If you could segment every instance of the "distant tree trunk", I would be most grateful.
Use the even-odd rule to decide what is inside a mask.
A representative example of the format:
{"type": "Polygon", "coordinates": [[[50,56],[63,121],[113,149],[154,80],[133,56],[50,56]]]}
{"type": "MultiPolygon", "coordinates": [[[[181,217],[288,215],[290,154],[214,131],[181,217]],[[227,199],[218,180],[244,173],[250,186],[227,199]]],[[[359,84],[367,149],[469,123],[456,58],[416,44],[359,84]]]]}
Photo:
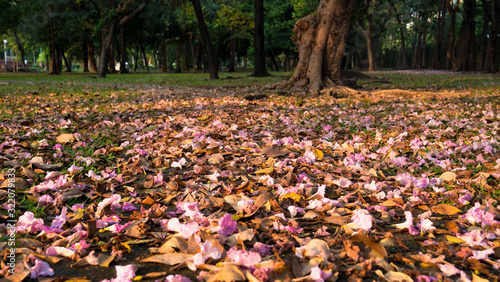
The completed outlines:
{"type": "Polygon", "coordinates": [[[425,69],[427,65],[426,64],[426,57],[427,39],[427,30],[428,26],[426,25],[425,24],[422,38],[423,38],[421,44],[422,44],[421,49],[422,51],[420,68],[423,69],[425,69]]]}
{"type": "Polygon", "coordinates": [[[89,62],[88,64],[89,58],[88,54],[87,43],[85,39],[82,43],[83,62],[83,71],[84,73],[88,73],[89,71],[89,62]]]}
{"type": "Polygon", "coordinates": [[[446,69],[450,71],[453,67],[454,50],[455,46],[455,33],[456,17],[456,13],[458,10],[460,1],[457,1],[455,5],[451,0],[447,0],[447,7],[448,11],[450,14],[450,27],[448,37],[448,42],[446,58],[446,69]]]}
{"type": "Polygon", "coordinates": [[[139,48],[137,48],[137,52],[133,53],[132,55],[135,63],[134,64],[134,72],[137,72],[137,68],[139,63],[139,48]]]}
{"type": "Polygon", "coordinates": [[[297,45],[299,54],[299,61],[292,77],[288,82],[293,82],[302,79],[308,80],[312,90],[319,90],[323,88],[342,84],[340,72],[343,55],[352,12],[354,4],[354,0],[320,0],[318,7],[316,12],[297,21],[293,30],[295,43],[297,45]]]}
{"type": "Polygon", "coordinates": [[[284,70],[285,72],[290,70],[290,55],[287,53],[286,52],[284,63],[284,70]]]}
{"type": "Polygon", "coordinates": [[[192,67],[193,73],[196,73],[196,69],[195,64],[196,58],[195,56],[193,43],[192,41],[193,33],[190,33],[189,38],[189,42],[191,53],[192,63],[192,67]]]}
{"type": "Polygon", "coordinates": [[[480,40],[480,49],[478,59],[478,63],[477,70],[480,71],[484,71],[485,69],[486,52],[487,48],[488,36],[488,28],[490,20],[490,15],[489,11],[490,5],[488,1],[484,0],[482,0],[483,16],[483,20],[482,31],[480,40]]]}
{"type": "Polygon", "coordinates": [[[13,31],[13,33],[17,47],[19,51],[21,54],[21,64],[24,68],[26,66],[25,62],[25,58],[26,58],[24,46],[22,44],[17,32],[17,29],[15,28],[11,31],[13,31]]]}
{"type": "Polygon", "coordinates": [[[254,18],[255,22],[254,37],[254,71],[252,75],[254,77],[261,77],[270,76],[266,68],[264,38],[264,9],[263,0],[254,0],[254,18]]]}
{"type": "Polygon", "coordinates": [[[112,73],[116,73],[115,66],[115,55],[114,48],[115,44],[113,44],[114,37],[113,35],[112,41],[110,47],[109,65],[109,72],[112,73]]]}
{"type": "Polygon", "coordinates": [[[440,69],[442,68],[441,59],[441,48],[442,44],[443,28],[445,23],[446,15],[446,0],[438,0],[438,8],[439,10],[438,15],[438,19],[436,33],[436,44],[434,49],[434,53],[432,63],[432,68],[435,69],[440,69]]]}
{"type": "MultiPolygon", "coordinates": [[[[98,72],[98,76],[102,78],[106,77],[107,71],[108,62],[110,57],[110,49],[115,32],[116,28],[121,28],[124,24],[141,12],[147,5],[148,1],[143,1],[142,4],[133,11],[127,15],[120,19],[112,19],[109,25],[107,33],[103,41],[100,58],[99,57],[98,72]]],[[[127,5],[122,6],[126,7],[127,5]]]]}
{"type": "Polygon", "coordinates": [[[398,12],[393,1],[389,1],[392,7],[396,12],[396,20],[399,27],[398,27],[401,43],[401,47],[400,56],[402,60],[402,68],[407,70],[408,66],[406,52],[405,36],[404,33],[405,29],[402,23],[400,15],[400,12],[398,12]]]}
{"type": "Polygon", "coordinates": [[[183,71],[184,73],[188,73],[189,71],[188,52],[188,48],[187,43],[188,43],[187,36],[185,33],[182,37],[183,45],[183,71]]]}
{"type": "Polygon", "coordinates": [[[367,42],[367,48],[368,62],[369,66],[368,69],[370,72],[374,71],[374,50],[373,43],[371,35],[371,31],[370,34],[365,35],[365,38],[367,42]]]}
{"type": "Polygon", "coordinates": [[[65,54],[62,50],[61,48],[60,51],[64,61],[66,69],[66,72],[72,72],[71,67],[71,63],[67,58],[65,54]]]}
{"type": "Polygon", "coordinates": [[[201,71],[203,70],[202,63],[202,55],[201,48],[202,50],[202,45],[201,41],[198,41],[196,45],[196,67],[197,71],[201,71]]]}
{"type": "Polygon", "coordinates": [[[108,72],[108,64],[110,56],[111,46],[115,31],[117,23],[114,19],[109,26],[109,30],[102,43],[101,54],[99,58],[98,65],[98,77],[104,78],[108,72]]]}
{"type": "Polygon", "coordinates": [[[200,34],[207,52],[208,60],[208,64],[210,79],[219,79],[218,74],[217,58],[217,54],[213,50],[213,46],[210,37],[209,33],[204,17],[202,8],[199,0],[191,0],[193,5],[197,20],[200,31],[200,34]]]}
{"type": "Polygon", "coordinates": [[[177,39],[176,54],[176,66],[175,73],[181,73],[181,43],[180,38],[178,41],[177,39]]]}
{"type": "Polygon", "coordinates": [[[235,72],[235,61],[236,45],[236,41],[233,30],[231,30],[230,39],[229,38],[230,48],[229,57],[228,72],[235,72]]]}
{"type": "Polygon", "coordinates": [[[476,0],[464,0],[463,19],[460,31],[460,35],[458,40],[457,47],[456,69],[459,71],[474,71],[475,63],[475,50],[474,46],[475,40],[475,23],[474,19],[475,15],[476,0]]]}
{"type": "Polygon", "coordinates": [[[60,69],[58,69],[58,63],[56,51],[56,47],[54,37],[54,31],[52,13],[52,5],[49,5],[49,20],[50,40],[50,52],[49,50],[50,56],[50,69],[49,74],[58,74],[60,73],[60,69]]]}
{"type": "Polygon", "coordinates": [[[128,59],[126,47],[125,34],[125,30],[123,26],[121,27],[120,28],[120,72],[121,74],[126,73],[128,72],[127,67],[127,63],[128,59]]]}
{"type": "Polygon", "coordinates": [[[91,72],[96,73],[97,73],[97,65],[95,57],[95,51],[94,46],[92,40],[89,40],[87,43],[87,49],[88,51],[90,68],[91,72]]]}
{"type": "Polygon", "coordinates": [[[141,48],[143,60],[143,63],[149,73],[150,70],[149,67],[149,63],[146,55],[145,48],[142,44],[141,48]]]}
{"type": "Polygon", "coordinates": [[[164,74],[165,73],[168,71],[167,67],[167,63],[166,56],[167,58],[166,41],[165,34],[162,34],[161,39],[161,53],[160,51],[161,57],[160,62],[161,66],[161,70],[164,74]]]}
{"type": "Polygon", "coordinates": [[[487,47],[487,51],[485,63],[485,67],[486,71],[491,73],[496,71],[495,68],[496,43],[497,39],[496,35],[498,31],[500,20],[499,18],[500,14],[500,3],[497,3],[497,1],[491,0],[490,3],[490,12],[491,22],[488,41],[487,47]]]}

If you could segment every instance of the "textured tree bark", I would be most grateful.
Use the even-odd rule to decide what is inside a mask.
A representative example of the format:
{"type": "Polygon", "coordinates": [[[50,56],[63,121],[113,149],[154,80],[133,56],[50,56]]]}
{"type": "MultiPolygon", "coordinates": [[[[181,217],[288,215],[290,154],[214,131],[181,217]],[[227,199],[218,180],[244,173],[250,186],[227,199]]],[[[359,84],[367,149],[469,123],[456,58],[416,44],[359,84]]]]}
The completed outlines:
{"type": "Polygon", "coordinates": [[[270,76],[266,69],[264,37],[264,11],[263,0],[254,0],[255,29],[254,34],[254,71],[252,75],[254,77],[261,77],[270,76]]]}
{"type": "Polygon", "coordinates": [[[204,43],[207,52],[208,60],[208,67],[209,71],[210,79],[219,79],[218,74],[217,58],[217,54],[218,53],[214,52],[208,29],[204,18],[202,8],[199,0],[191,0],[193,5],[197,20],[200,31],[200,34],[204,43]]]}
{"type": "Polygon", "coordinates": [[[307,80],[312,90],[320,90],[324,88],[343,84],[340,75],[340,69],[352,12],[354,4],[354,0],[321,0],[315,13],[307,16],[296,22],[294,29],[294,40],[298,48],[299,60],[294,73],[289,82],[291,83],[303,79],[307,80]]]}
{"type": "Polygon", "coordinates": [[[456,61],[456,69],[459,71],[475,71],[475,50],[474,46],[475,34],[475,23],[474,19],[475,15],[476,0],[464,0],[463,11],[463,19],[460,31],[460,35],[458,40],[456,52],[457,56],[456,61]]]}

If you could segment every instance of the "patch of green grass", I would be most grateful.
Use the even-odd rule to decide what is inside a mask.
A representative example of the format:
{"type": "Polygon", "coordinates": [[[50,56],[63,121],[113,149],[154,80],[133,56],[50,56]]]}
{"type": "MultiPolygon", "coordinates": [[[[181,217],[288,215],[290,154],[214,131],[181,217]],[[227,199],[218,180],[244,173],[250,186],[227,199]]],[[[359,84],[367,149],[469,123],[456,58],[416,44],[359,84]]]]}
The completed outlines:
{"type": "Polygon", "coordinates": [[[251,72],[219,73],[220,80],[209,80],[209,74],[207,73],[152,73],[142,73],[114,74],[109,74],[104,78],[97,78],[97,74],[79,73],[64,73],[60,75],[48,75],[44,73],[0,73],[0,80],[7,82],[17,81],[30,82],[64,83],[68,86],[82,86],[77,84],[92,84],[103,87],[120,87],[120,84],[154,85],[167,86],[245,86],[266,85],[272,83],[277,83],[286,81],[290,76],[291,72],[271,72],[272,76],[260,78],[250,77],[251,72]]]}
{"type": "Polygon", "coordinates": [[[383,89],[393,89],[395,88],[402,89],[432,91],[442,91],[445,89],[450,89],[460,91],[466,91],[471,89],[478,90],[492,90],[500,88],[500,80],[498,79],[498,75],[492,74],[463,73],[457,72],[441,72],[437,73],[432,71],[418,71],[409,73],[401,72],[379,72],[370,73],[368,74],[383,79],[389,80],[391,83],[378,82],[374,82],[371,80],[359,80],[358,84],[368,88],[377,87],[383,89]]]}

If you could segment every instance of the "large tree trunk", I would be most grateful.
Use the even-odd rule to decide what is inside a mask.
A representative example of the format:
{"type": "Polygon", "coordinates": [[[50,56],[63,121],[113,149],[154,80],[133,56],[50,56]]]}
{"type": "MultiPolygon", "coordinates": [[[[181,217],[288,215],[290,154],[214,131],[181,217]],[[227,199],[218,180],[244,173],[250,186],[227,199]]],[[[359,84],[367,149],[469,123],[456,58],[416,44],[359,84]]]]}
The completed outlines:
{"type": "Polygon", "coordinates": [[[440,69],[442,68],[441,61],[441,48],[442,44],[443,28],[445,23],[446,15],[446,5],[445,0],[439,0],[438,3],[439,12],[438,13],[438,18],[436,34],[436,44],[434,49],[434,53],[433,57],[432,66],[433,69],[440,69]]]}
{"type": "Polygon", "coordinates": [[[219,79],[218,74],[217,58],[217,54],[213,50],[213,46],[210,37],[209,33],[204,17],[201,5],[199,0],[191,0],[193,5],[197,20],[200,31],[200,34],[204,43],[207,52],[208,60],[208,66],[210,77],[210,79],[219,79]]]}
{"type": "Polygon", "coordinates": [[[257,77],[262,77],[269,76],[269,73],[267,72],[265,58],[264,31],[264,9],[263,0],[254,0],[254,14],[255,18],[254,43],[254,71],[252,76],[257,77]]]}
{"type": "Polygon", "coordinates": [[[354,0],[321,0],[316,11],[316,12],[301,19],[295,24],[294,31],[294,40],[298,48],[299,56],[299,61],[290,82],[305,79],[309,81],[311,89],[316,90],[335,85],[342,85],[340,72],[343,54],[346,42],[346,38],[350,24],[351,16],[354,4],[354,0]]]}
{"type": "Polygon", "coordinates": [[[490,29],[487,47],[487,51],[485,63],[485,68],[487,72],[495,72],[495,64],[496,46],[497,36],[495,36],[498,31],[500,20],[499,18],[500,14],[500,3],[495,3],[498,1],[491,0],[490,3],[490,10],[491,22],[490,29]]]}
{"type": "Polygon", "coordinates": [[[475,23],[474,18],[475,14],[476,0],[464,0],[463,19],[461,27],[460,34],[457,45],[457,49],[456,68],[459,71],[473,71],[475,66],[475,50],[474,46],[475,34],[475,23]]]}

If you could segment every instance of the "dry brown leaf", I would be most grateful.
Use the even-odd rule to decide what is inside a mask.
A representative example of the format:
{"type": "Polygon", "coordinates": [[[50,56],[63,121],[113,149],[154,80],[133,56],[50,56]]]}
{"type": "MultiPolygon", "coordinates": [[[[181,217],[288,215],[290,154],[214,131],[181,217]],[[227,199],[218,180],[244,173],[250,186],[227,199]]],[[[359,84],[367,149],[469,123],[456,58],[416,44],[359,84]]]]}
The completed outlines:
{"type": "Polygon", "coordinates": [[[455,181],[457,179],[457,175],[455,173],[451,172],[445,172],[438,178],[440,178],[444,181],[455,181]]]}
{"type": "Polygon", "coordinates": [[[109,256],[102,253],[100,253],[97,257],[99,261],[99,266],[104,267],[109,267],[109,265],[115,258],[115,256],[109,256]]]}
{"type": "Polygon", "coordinates": [[[177,236],[173,236],[164,243],[157,249],[155,250],[156,252],[164,254],[169,253],[173,253],[186,251],[188,248],[188,243],[183,239],[177,236]]]}
{"type": "Polygon", "coordinates": [[[268,146],[270,147],[265,147],[261,149],[261,152],[267,156],[273,158],[281,156],[285,156],[287,153],[288,152],[279,149],[275,146],[268,146]]]}
{"type": "Polygon", "coordinates": [[[490,281],[490,280],[482,278],[474,273],[473,271],[472,273],[472,282],[486,282],[490,281]]]}
{"type": "Polygon", "coordinates": [[[388,271],[384,276],[388,281],[395,282],[413,282],[413,279],[409,276],[401,272],[392,271],[388,271]]]}
{"type": "Polygon", "coordinates": [[[449,204],[445,204],[443,203],[431,208],[432,210],[433,211],[439,214],[444,215],[453,215],[457,213],[461,212],[461,210],[449,204]]]}
{"type": "Polygon", "coordinates": [[[274,170],[274,168],[272,167],[267,167],[269,168],[260,169],[256,171],[255,170],[255,174],[271,174],[274,170]]]}
{"type": "Polygon", "coordinates": [[[229,264],[225,264],[220,270],[218,273],[212,276],[208,279],[208,282],[217,282],[215,281],[222,282],[245,281],[247,280],[246,276],[243,273],[237,266],[229,264]]]}
{"type": "Polygon", "coordinates": [[[384,247],[380,244],[373,242],[367,235],[360,233],[353,235],[350,240],[354,242],[362,242],[365,246],[369,255],[370,258],[377,256],[384,259],[388,256],[387,252],[384,247]]]}
{"type": "Polygon", "coordinates": [[[73,134],[63,133],[58,136],[57,135],[56,142],[59,143],[63,143],[61,144],[68,143],[72,142],[77,139],[75,137],[73,134]]]}
{"type": "Polygon", "coordinates": [[[181,253],[172,253],[168,254],[155,255],[151,256],[140,261],[142,262],[152,262],[165,264],[170,265],[175,265],[186,262],[189,258],[191,258],[193,255],[181,253]]]}
{"type": "Polygon", "coordinates": [[[299,251],[302,257],[314,258],[315,257],[322,257],[324,261],[327,261],[329,256],[331,252],[328,245],[325,241],[318,239],[313,239],[304,246],[296,250],[299,251]]]}

